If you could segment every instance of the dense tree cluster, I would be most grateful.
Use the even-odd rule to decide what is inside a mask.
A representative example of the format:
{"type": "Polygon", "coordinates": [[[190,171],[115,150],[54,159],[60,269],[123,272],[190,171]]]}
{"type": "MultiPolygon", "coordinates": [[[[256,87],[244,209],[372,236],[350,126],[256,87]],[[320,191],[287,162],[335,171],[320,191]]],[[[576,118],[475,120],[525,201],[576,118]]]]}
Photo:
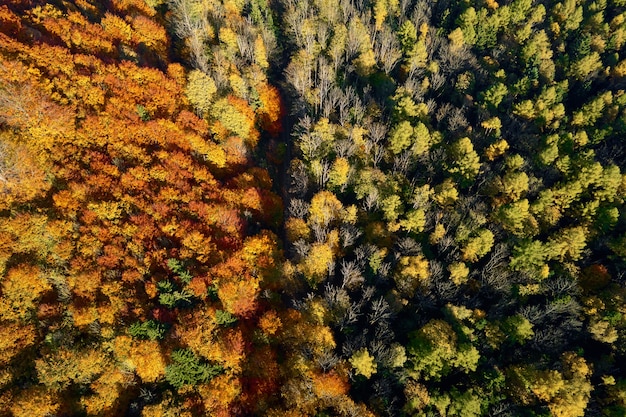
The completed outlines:
{"type": "MultiPolygon", "coordinates": [[[[321,311],[337,345],[331,353],[337,366],[350,366],[351,395],[378,415],[554,415],[558,416],[619,415],[625,410],[619,387],[624,377],[623,264],[624,202],[626,182],[622,137],[625,125],[622,63],[624,5],[618,2],[568,2],[548,4],[526,0],[468,3],[385,0],[364,2],[313,1],[283,3],[290,61],[285,72],[293,112],[299,119],[294,128],[286,232],[286,275],[304,287],[291,289],[302,311],[321,311]]],[[[328,367],[321,357],[317,365],[328,367]]]]}
{"type": "MultiPolygon", "coordinates": [[[[232,92],[236,87],[217,84],[206,74],[169,61],[173,46],[156,9],[141,1],[14,3],[0,5],[0,125],[1,129],[0,224],[0,328],[0,415],[49,415],[225,415],[251,412],[274,391],[278,378],[274,349],[270,342],[275,311],[262,292],[276,287],[280,254],[275,233],[283,208],[266,170],[252,166],[250,156],[263,130],[275,134],[280,129],[278,93],[256,73],[256,106],[232,92]]],[[[223,75],[241,79],[235,68],[223,75]]],[[[226,53],[229,46],[220,44],[216,52],[226,53]]]]}
{"type": "Polygon", "coordinates": [[[56,0],[52,1],[12,0],[0,4],[0,416],[183,416],[623,416],[626,409],[626,152],[622,137],[626,134],[626,2],[619,0],[545,2],[522,0],[464,2],[415,0],[56,0]]]}

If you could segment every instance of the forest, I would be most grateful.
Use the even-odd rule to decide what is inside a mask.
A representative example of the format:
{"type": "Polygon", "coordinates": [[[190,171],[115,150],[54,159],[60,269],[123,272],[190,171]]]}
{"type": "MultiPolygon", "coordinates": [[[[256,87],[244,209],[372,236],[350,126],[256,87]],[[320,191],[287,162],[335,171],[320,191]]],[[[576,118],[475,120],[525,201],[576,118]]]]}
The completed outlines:
{"type": "Polygon", "coordinates": [[[625,417],[626,407],[626,0],[0,0],[0,417],[193,417],[197,416],[340,417],[625,417]]]}

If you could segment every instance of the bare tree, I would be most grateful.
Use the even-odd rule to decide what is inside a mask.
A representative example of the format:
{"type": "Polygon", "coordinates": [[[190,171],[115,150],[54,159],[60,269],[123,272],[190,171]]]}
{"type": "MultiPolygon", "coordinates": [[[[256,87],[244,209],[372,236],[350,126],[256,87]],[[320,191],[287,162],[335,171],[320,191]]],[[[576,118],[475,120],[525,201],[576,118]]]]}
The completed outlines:
{"type": "Polygon", "coordinates": [[[16,167],[17,165],[15,159],[15,152],[11,149],[7,143],[0,141],[0,186],[5,184],[9,182],[15,181],[19,176],[19,171],[16,167]]]}
{"type": "Polygon", "coordinates": [[[287,67],[285,71],[285,77],[287,81],[294,89],[298,95],[303,96],[307,93],[313,84],[311,63],[300,60],[292,60],[287,67]]]}
{"type": "Polygon", "coordinates": [[[357,309],[355,304],[351,304],[344,314],[338,322],[339,327],[341,331],[345,330],[349,326],[356,323],[361,315],[361,312],[357,309]]]}
{"type": "Polygon", "coordinates": [[[355,56],[359,52],[361,45],[362,41],[360,37],[358,32],[354,30],[349,30],[352,28],[348,27],[348,32],[346,42],[346,55],[348,59],[350,59],[355,56]]]}
{"type": "Polygon", "coordinates": [[[412,23],[414,24],[416,28],[420,27],[422,23],[428,23],[431,21],[432,11],[432,2],[428,0],[418,0],[413,8],[413,12],[411,18],[412,23]]]}
{"type": "Polygon", "coordinates": [[[538,305],[527,305],[522,307],[519,311],[520,315],[525,318],[534,325],[536,325],[542,322],[546,315],[546,311],[538,305]]]}
{"type": "Polygon", "coordinates": [[[309,14],[309,2],[306,1],[302,2],[290,0],[285,0],[285,12],[283,15],[283,20],[285,28],[285,32],[286,38],[295,40],[295,44],[300,48],[303,44],[303,38],[301,29],[305,20],[309,14]]]}
{"type": "Polygon", "coordinates": [[[393,169],[394,173],[398,173],[406,176],[415,162],[412,151],[409,149],[394,157],[393,169]]]}
{"type": "Polygon", "coordinates": [[[228,59],[224,53],[218,45],[217,45],[212,48],[213,63],[210,74],[212,77],[218,89],[219,90],[223,90],[228,88],[229,84],[229,70],[230,64],[228,59]]]}
{"type": "Polygon", "coordinates": [[[325,160],[321,160],[319,163],[312,166],[312,172],[317,181],[319,188],[323,188],[329,179],[331,167],[329,163],[325,160]]]}
{"type": "Polygon", "coordinates": [[[426,101],[426,105],[428,114],[434,114],[436,107],[437,109],[437,104],[435,100],[434,99],[430,99],[426,101]]]}
{"type": "Polygon", "coordinates": [[[326,106],[325,102],[329,101],[331,89],[334,84],[334,72],[328,63],[325,57],[320,56],[317,61],[316,84],[315,82],[317,93],[317,103],[316,103],[318,112],[323,113],[326,106]]]}
{"type": "Polygon", "coordinates": [[[543,285],[550,295],[557,297],[565,295],[570,295],[578,291],[578,286],[575,280],[564,276],[557,276],[559,277],[552,278],[543,282],[543,285]]]}
{"type": "Polygon", "coordinates": [[[342,126],[346,124],[349,116],[350,94],[349,92],[352,91],[352,87],[349,86],[342,94],[339,98],[338,103],[337,101],[338,107],[338,111],[339,121],[342,126]]]}
{"type": "Polygon", "coordinates": [[[240,54],[243,59],[249,64],[255,62],[255,39],[254,35],[248,29],[242,33],[236,35],[236,39],[240,54]]]}
{"type": "Polygon", "coordinates": [[[343,248],[347,248],[353,245],[356,241],[362,234],[362,230],[356,226],[348,224],[349,225],[343,225],[340,229],[340,234],[341,244],[343,248]]]}
{"type": "Polygon", "coordinates": [[[327,23],[323,21],[318,21],[317,24],[317,40],[321,47],[321,49],[326,49],[329,37],[330,37],[330,31],[329,27],[327,23]]]}
{"type": "Polygon", "coordinates": [[[397,256],[413,256],[418,254],[422,252],[422,248],[421,248],[420,244],[410,237],[406,237],[398,240],[397,245],[398,250],[397,252],[397,256]]]}
{"type": "Polygon", "coordinates": [[[387,320],[392,317],[392,313],[389,304],[382,296],[371,304],[371,310],[368,316],[368,320],[369,324],[373,325],[382,320],[387,320]]]}
{"type": "Polygon", "coordinates": [[[356,248],[354,252],[356,259],[360,264],[365,265],[370,257],[377,251],[377,247],[370,243],[365,243],[356,248]]]}
{"type": "Polygon", "coordinates": [[[378,269],[377,273],[380,278],[386,279],[389,275],[390,274],[392,265],[388,262],[381,262],[381,263],[378,269]]]}
{"type": "Polygon", "coordinates": [[[290,217],[300,218],[304,218],[308,214],[310,205],[306,202],[300,199],[295,198],[290,200],[289,213],[290,217]]]}
{"type": "Polygon", "coordinates": [[[289,192],[295,195],[304,196],[308,190],[309,186],[309,181],[308,174],[307,170],[302,161],[298,160],[294,160],[291,164],[289,170],[291,180],[289,192]]]}
{"type": "Polygon", "coordinates": [[[354,154],[356,147],[353,141],[349,139],[343,139],[335,141],[334,146],[335,151],[338,157],[344,158],[348,158],[354,154]]]}
{"type": "Polygon", "coordinates": [[[380,123],[372,123],[368,130],[369,138],[374,145],[382,141],[387,133],[388,129],[387,125],[380,123]]]}
{"type": "Polygon", "coordinates": [[[299,149],[307,160],[312,160],[319,156],[321,152],[317,152],[321,149],[322,142],[322,138],[318,134],[312,133],[305,133],[296,140],[299,149]]]}
{"type": "Polygon", "coordinates": [[[327,99],[324,104],[322,109],[322,113],[324,117],[328,118],[333,111],[339,106],[341,101],[343,97],[343,93],[339,87],[333,86],[329,92],[327,99]]]}
{"type": "Polygon", "coordinates": [[[335,353],[331,351],[325,351],[317,358],[317,362],[323,372],[327,372],[333,368],[339,361],[339,357],[335,353]]]}
{"type": "Polygon", "coordinates": [[[342,288],[346,287],[349,289],[353,289],[359,285],[364,282],[364,278],[360,269],[356,263],[352,261],[341,261],[342,288]]]}
{"type": "Polygon", "coordinates": [[[352,0],[340,0],[340,6],[342,14],[343,20],[345,22],[347,22],[351,20],[354,16],[356,12],[354,5],[352,0]]]}
{"type": "Polygon", "coordinates": [[[397,37],[388,26],[385,26],[382,32],[376,37],[376,41],[374,43],[374,51],[378,61],[386,74],[389,74],[401,59],[402,55],[397,37]]]}
{"type": "Polygon", "coordinates": [[[430,80],[431,82],[430,86],[432,90],[436,92],[440,90],[445,84],[446,83],[446,79],[445,75],[441,72],[437,72],[432,75],[430,80]]]}
{"type": "Polygon", "coordinates": [[[456,107],[452,107],[448,120],[448,127],[450,131],[454,132],[460,130],[465,129],[469,124],[466,118],[462,109],[456,107]]]}
{"type": "Polygon", "coordinates": [[[296,254],[303,259],[307,256],[310,251],[311,246],[306,242],[302,239],[300,239],[293,243],[296,254]]]}
{"type": "Polygon", "coordinates": [[[382,356],[389,351],[389,346],[395,337],[394,333],[390,326],[389,322],[385,320],[377,321],[375,328],[373,342],[369,345],[375,355],[376,356],[380,355],[382,356]]]}
{"type": "Polygon", "coordinates": [[[376,145],[373,147],[373,151],[371,154],[372,160],[374,167],[376,167],[380,164],[384,157],[386,152],[384,146],[380,145],[376,145]]]}
{"type": "Polygon", "coordinates": [[[328,229],[326,226],[319,223],[314,223],[312,226],[312,230],[315,237],[315,241],[318,242],[324,242],[326,239],[328,235],[328,229]]]}
{"type": "Polygon", "coordinates": [[[352,123],[357,125],[362,123],[364,117],[366,113],[366,108],[359,96],[356,94],[353,95],[351,112],[352,114],[352,123]]]}
{"type": "Polygon", "coordinates": [[[187,0],[170,0],[169,5],[172,12],[170,22],[174,32],[179,38],[185,41],[189,49],[190,57],[190,62],[193,67],[208,74],[210,70],[209,62],[209,58],[205,44],[206,38],[207,28],[209,24],[206,19],[206,15],[200,16],[192,10],[192,4],[187,0]]]}
{"type": "Polygon", "coordinates": [[[375,188],[373,191],[366,196],[362,203],[363,207],[366,211],[371,212],[375,210],[379,207],[379,195],[378,191],[375,188]]]}

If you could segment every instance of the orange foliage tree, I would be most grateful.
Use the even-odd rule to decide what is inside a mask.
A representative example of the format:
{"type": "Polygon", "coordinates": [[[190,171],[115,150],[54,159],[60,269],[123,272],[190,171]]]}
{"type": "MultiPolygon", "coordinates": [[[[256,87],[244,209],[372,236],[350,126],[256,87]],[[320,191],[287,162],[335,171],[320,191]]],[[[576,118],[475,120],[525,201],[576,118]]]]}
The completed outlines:
{"type": "Polygon", "coordinates": [[[210,106],[214,116],[207,121],[191,113],[185,92],[187,71],[181,65],[168,63],[169,39],[153,8],[141,0],[116,0],[104,3],[91,0],[37,6],[26,0],[16,0],[0,5],[0,321],[0,365],[8,370],[3,379],[30,379],[28,390],[10,386],[0,401],[0,414],[28,415],[62,414],[119,415],[144,386],[163,381],[174,351],[189,348],[202,360],[223,369],[222,373],[192,389],[171,387],[159,408],[178,407],[180,414],[206,412],[213,415],[232,415],[234,410],[262,408],[280,384],[272,341],[255,339],[255,332],[273,335],[280,327],[262,313],[270,307],[261,302],[261,291],[278,282],[275,270],[280,259],[275,235],[262,229],[276,226],[283,211],[279,198],[271,192],[272,182],[262,169],[249,170],[249,149],[255,146],[263,129],[274,135],[280,129],[280,100],[275,89],[265,83],[258,87],[260,105],[255,111],[248,101],[233,94],[216,98],[210,106]],[[257,360],[268,362],[266,373],[254,374],[257,360]],[[258,231],[246,237],[251,223],[258,231]],[[201,324],[194,317],[205,317],[209,322],[201,324]]]}

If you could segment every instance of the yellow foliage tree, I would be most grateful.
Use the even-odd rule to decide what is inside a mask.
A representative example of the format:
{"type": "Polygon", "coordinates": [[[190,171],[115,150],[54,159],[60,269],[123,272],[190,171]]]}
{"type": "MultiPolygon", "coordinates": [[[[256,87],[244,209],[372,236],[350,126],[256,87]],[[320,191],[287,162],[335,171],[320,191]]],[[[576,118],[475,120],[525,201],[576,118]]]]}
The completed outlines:
{"type": "Polygon", "coordinates": [[[12,403],[10,407],[10,411],[14,417],[26,417],[52,415],[57,413],[59,409],[59,404],[52,394],[44,388],[40,386],[36,386],[32,388],[23,390],[12,403]]]}
{"type": "Polygon", "coordinates": [[[358,375],[362,375],[367,378],[369,378],[377,372],[377,365],[374,359],[366,349],[361,349],[353,354],[349,360],[358,375]]]}
{"type": "Polygon", "coordinates": [[[0,326],[0,366],[4,366],[7,364],[24,349],[34,344],[36,337],[35,328],[31,325],[23,325],[17,322],[3,322],[0,326]]]}
{"type": "Polygon", "coordinates": [[[309,210],[309,223],[316,224],[323,226],[327,226],[334,220],[340,217],[343,206],[334,194],[328,191],[319,191],[311,200],[311,204],[309,210]]]}
{"type": "Polygon", "coordinates": [[[213,103],[214,96],[217,90],[215,83],[211,77],[199,70],[192,70],[188,75],[187,85],[185,91],[188,98],[191,103],[200,115],[205,116],[209,111],[213,103]]]}
{"type": "Polygon", "coordinates": [[[133,344],[129,351],[129,358],[134,366],[136,374],[145,382],[156,382],[164,376],[166,364],[158,342],[151,340],[146,341],[138,341],[133,344]]]}
{"type": "Polygon", "coordinates": [[[405,256],[400,258],[397,272],[393,275],[398,289],[404,296],[411,297],[420,286],[424,285],[430,276],[429,263],[430,262],[421,255],[416,256],[405,256]]]}
{"type": "Polygon", "coordinates": [[[482,229],[469,239],[462,249],[462,256],[465,261],[476,262],[490,251],[494,243],[494,235],[489,229],[482,229]]]}
{"type": "Polygon", "coordinates": [[[326,279],[329,270],[329,266],[334,260],[333,250],[327,243],[316,243],[311,246],[309,253],[300,265],[300,270],[311,284],[315,286],[322,282],[326,279]]]}
{"type": "Polygon", "coordinates": [[[39,299],[44,293],[51,290],[52,286],[46,279],[43,273],[39,268],[29,265],[22,264],[14,267],[9,270],[2,283],[2,298],[0,301],[0,306],[7,303],[11,308],[2,308],[2,312],[8,315],[7,319],[18,318],[25,318],[29,311],[35,309],[35,301],[39,299]]]}
{"type": "Polygon", "coordinates": [[[344,186],[348,181],[350,170],[350,162],[345,158],[341,157],[336,159],[333,163],[329,176],[329,185],[339,187],[344,186]]]}

